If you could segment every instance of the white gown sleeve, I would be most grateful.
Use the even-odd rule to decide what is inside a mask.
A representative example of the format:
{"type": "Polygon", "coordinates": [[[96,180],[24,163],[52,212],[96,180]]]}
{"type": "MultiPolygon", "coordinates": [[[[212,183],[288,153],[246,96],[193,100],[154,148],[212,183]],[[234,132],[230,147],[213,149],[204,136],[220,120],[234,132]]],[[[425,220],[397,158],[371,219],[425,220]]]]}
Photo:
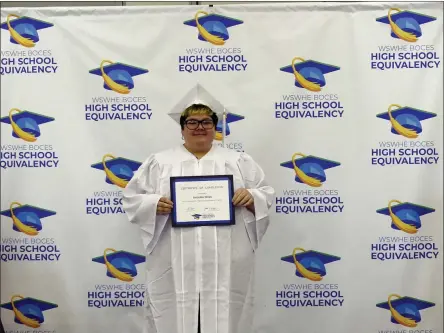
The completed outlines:
{"type": "Polygon", "coordinates": [[[242,153],[239,160],[239,166],[246,188],[252,195],[254,199],[255,214],[252,213],[245,208],[242,209],[245,223],[254,249],[257,249],[268,228],[270,221],[269,214],[269,210],[273,203],[275,195],[275,189],[268,185],[265,179],[265,175],[262,169],[248,154],[242,153]]]}
{"type": "Polygon", "coordinates": [[[123,191],[123,208],[130,222],[139,226],[142,234],[142,240],[147,253],[150,254],[155,246],[164,227],[168,219],[169,215],[157,215],[156,211],[158,202],[161,197],[159,193],[159,181],[161,173],[160,166],[152,154],[139,168],[123,191]]]}

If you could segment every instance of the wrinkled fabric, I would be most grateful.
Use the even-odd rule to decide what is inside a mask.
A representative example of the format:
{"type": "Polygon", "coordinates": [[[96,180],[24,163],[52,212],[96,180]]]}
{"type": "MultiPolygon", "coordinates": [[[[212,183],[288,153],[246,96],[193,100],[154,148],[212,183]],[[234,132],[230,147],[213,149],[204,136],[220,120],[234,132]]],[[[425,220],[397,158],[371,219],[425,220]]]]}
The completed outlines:
{"type": "Polygon", "coordinates": [[[146,278],[147,294],[144,319],[144,333],[196,333],[198,328],[198,313],[200,301],[201,333],[250,333],[252,328],[254,297],[254,254],[269,225],[269,209],[273,202],[275,191],[266,182],[262,169],[249,155],[219,147],[215,145],[200,161],[182,146],[151,155],[144,162],[126,187],[123,194],[123,207],[130,222],[139,226],[147,258],[146,278]],[[243,207],[235,207],[236,224],[232,226],[208,226],[188,228],[172,228],[170,215],[156,215],[157,203],[162,196],[170,198],[170,176],[219,175],[223,174],[233,175],[234,189],[247,188],[253,196],[255,203],[255,215],[243,207]]]}

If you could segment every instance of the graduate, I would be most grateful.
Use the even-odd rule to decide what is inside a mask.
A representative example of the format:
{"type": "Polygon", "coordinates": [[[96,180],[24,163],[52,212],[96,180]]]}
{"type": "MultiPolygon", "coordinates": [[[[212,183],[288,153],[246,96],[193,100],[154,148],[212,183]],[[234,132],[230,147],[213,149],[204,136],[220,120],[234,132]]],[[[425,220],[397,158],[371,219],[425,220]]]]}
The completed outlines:
{"type": "Polygon", "coordinates": [[[130,222],[139,226],[147,258],[146,279],[147,295],[144,320],[144,333],[252,333],[254,298],[254,279],[255,253],[269,225],[269,211],[274,199],[275,191],[266,181],[263,170],[248,154],[227,149],[215,142],[216,129],[225,115],[224,107],[198,84],[177,106],[176,119],[180,124],[184,142],[176,147],[150,155],[139,168],[123,191],[123,207],[130,222]],[[202,176],[206,175],[233,175],[233,202],[235,223],[231,225],[213,226],[173,227],[171,217],[174,205],[170,191],[170,176],[202,176]]]}

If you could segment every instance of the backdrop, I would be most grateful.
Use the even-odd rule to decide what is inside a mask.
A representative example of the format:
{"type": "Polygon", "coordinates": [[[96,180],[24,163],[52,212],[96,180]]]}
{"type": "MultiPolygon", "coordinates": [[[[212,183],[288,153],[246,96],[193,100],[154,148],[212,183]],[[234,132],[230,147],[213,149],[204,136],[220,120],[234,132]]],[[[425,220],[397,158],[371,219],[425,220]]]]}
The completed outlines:
{"type": "Polygon", "coordinates": [[[442,333],[443,133],[443,3],[280,4],[216,6],[11,9],[1,9],[1,317],[7,332],[106,333],[141,333],[144,290],[144,253],[138,229],[128,223],[121,207],[122,189],[106,178],[106,171],[127,180],[149,154],[182,143],[179,126],[169,114],[183,97],[198,84],[225,106],[228,115],[227,148],[249,152],[259,163],[276,191],[271,225],[257,256],[257,303],[255,333],[321,332],[336,333],[442,333]],[[132,282],[119,281],[107,273],[104,250],[114,266],[135,276],[132,282]]]}

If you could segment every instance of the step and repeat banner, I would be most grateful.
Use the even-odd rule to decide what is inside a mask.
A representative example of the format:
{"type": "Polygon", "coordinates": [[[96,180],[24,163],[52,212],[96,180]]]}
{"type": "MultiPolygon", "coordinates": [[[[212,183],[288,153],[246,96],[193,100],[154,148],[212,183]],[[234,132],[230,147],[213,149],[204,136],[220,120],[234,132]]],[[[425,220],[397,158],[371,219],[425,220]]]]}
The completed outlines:
{"type": "Polygon", "coordinates": [[[351,4],[307,3],[215,6],[9,9],[1,9],[1,160],[1,285],[0,314],[7,332],[54,333],[140,333],[142,328],[145,291],[144,272],[147,263],[137,227],[128,223],[122,207],[122,179],[128,180],[150,154],[182,143],[180,128],[171,115],[174,105],[199,84],[224,106],[229,115],[225,142],[215,141],[231,149],[248,152],[261,165],[276,191],[272,222],[257,254],[256,315],[254,333],[322,332],[335,333],[443,333],[443,285],[443,92],[443,3],[409,3],[359,3],[351,4]],[[118,278],[123,270],[131,279],[118,278]]]}

